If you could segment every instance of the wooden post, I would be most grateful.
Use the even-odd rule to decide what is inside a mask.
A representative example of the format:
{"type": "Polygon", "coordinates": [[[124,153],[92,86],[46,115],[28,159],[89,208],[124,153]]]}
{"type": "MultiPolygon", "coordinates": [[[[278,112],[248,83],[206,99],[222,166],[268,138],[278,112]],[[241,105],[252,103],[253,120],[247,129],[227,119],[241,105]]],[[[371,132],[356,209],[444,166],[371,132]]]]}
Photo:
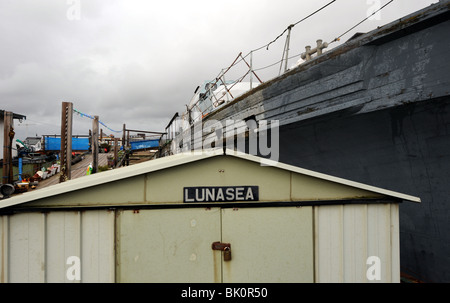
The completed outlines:
{"type": "MultiPolygon", "coordinates": [[[[129,142],[125,141],[127,140],[126,134],[127,134],[126,128],[126,124],[123,124],[123,129],[122,146],[122,151],[123,149],[125,159],[127,159],[128,155],[127,157],[127,147],[129,143],[129,142]]],[[[129,138],[128,139],[129,141],[129,138]]],[[[126,164],[126,161],[125,162],[126,164]]]]}
{"type": "Polygon", "coordinates": [[[2,184],[10,184],[13,182],[12,159],[12,143],[14,136],[14,132],[12,127],[13,119],[13,112],[4,111],[4,131],[3,154],[3,173],[2,184]]]}
{"type": "Polygon", "coordinates": [[[126,140],[125,142],[126,138],[125,136],[126,134],[126,126],[127,125],[123,124],[123,129],[122,144],[123,149],[125,152],[126,140]]]}
{"type": "Polygon", "coordinates": [[[93,148],[92,141],[93,143],[92,138],[92,131],[93,130],[89,129],[89,142],[90,152],[92,152],[93,148]]]}
{"type": "Polygon", "coordinates": [[[126,166],[129,166],[129,155],[131,143],[130,145],[130,132],[131,131],[127,130],[127,142],[126,140],[127,144],[126,159],[126,166]]]}
{"type": "Polygon", "coordinates": [[[287,71],[287,67],[289,56],[289,46],[290,42],[291,30],[293,26],[294,25],[290,25],[288,28],[288,32],[286,41],[286,45],[285,54],[286,58],[284,71],[286,72],[287,71]]]}
{"type": "Polygon", "coordinates": [[[92,164],[93,168],[92,172],[93,174],[97,172],[98,170],[98,163],[99,143],[99,118],[98,116],[94,116],[92,131],[92,152],[93,162],[92,164]]]}
{"type": "Polygon", "coordinates": [[[60,163],[61,167],[60,174],[60,182],[64,182],[71,179],[71,173],[72,151],[72,126],[73,108],[73,104],[70,102],[62,102],[61,127],[61,146],[60,150],[61,154],[61,159],[60,163]]]}
{"type": "Polygon", "coordinates": [[[114,138],[114,166],[115,168],[118,162],[118,143],[119,139],[118,138],[114,138]]]}

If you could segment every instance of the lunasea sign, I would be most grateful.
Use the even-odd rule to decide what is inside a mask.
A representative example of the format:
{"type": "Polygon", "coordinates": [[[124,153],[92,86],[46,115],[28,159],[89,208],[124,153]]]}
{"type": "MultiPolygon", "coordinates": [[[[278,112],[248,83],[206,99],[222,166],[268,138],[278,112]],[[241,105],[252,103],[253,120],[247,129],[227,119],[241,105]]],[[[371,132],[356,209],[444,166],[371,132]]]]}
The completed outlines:
{"type": "Polygon", "coordinates": [[[219,187],[184,187],[183,192],[183,199],[184,203],[193,203],[216,202],[229,202],[252,201],[259,201],[259,190],[258,186],[221,186],[219,187]]]}

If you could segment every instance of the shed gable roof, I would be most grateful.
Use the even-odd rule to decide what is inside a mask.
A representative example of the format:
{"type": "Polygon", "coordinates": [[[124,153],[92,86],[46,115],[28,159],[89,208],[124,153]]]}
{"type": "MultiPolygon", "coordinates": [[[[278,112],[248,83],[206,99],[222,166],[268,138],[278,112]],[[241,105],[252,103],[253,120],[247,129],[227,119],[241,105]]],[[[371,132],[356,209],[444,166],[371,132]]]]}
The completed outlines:
{"type": "MultiPolygon", "coordinates": [[[[216,157],[230,157],[235,159],[239,159],[263,166],[273,167],[286,172],[294,173],[297,179],[304,177],[316,179],[335,186],[343,186],[357,190],[374,193],[374,194],[413,202],[420,202],[420,198],[356,182],[343,179],[285,164],[269,160],[255,156],[238,152],[227,150],[225,156],[222,150],[217,150],[213,151],[184,153],[149,161],[118,169],[100,173],[80,178],[33,191],[28,192],[0,201],[0,209],[18,205],[73,192],[83,190],[91,191],[93,187],[132,178],[137,176],[171,169],[186,164],[194,164],[199,161],[202,161],[216,157]]],[[[304,190],[318,190],[308,185],[304,190]]]]}

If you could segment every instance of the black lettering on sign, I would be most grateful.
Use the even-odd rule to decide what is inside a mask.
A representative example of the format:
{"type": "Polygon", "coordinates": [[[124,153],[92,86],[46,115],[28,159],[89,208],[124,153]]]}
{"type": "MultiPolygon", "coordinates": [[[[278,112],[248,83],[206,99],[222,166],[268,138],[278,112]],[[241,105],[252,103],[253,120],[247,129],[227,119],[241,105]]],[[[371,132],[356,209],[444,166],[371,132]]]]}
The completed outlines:
{"type": "Polygon", "coordinates": [[[184,187],[183,192],[183,202],[186,203],[213,202],[228,202],[251,201],[259,201],[259,190],[258,186],[226,186],[224,187],[184,187]]]}

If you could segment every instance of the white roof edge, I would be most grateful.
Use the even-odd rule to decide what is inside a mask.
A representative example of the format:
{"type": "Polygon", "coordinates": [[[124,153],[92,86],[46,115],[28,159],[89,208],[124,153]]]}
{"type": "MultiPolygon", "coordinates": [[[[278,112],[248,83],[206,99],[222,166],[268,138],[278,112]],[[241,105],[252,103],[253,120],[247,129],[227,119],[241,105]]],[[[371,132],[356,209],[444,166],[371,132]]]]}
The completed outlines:
{"type": "Polygon", "coordinates": [[[104,184],[128,178],[155,171],[204,159],[219,154],[216,152],[211,153],[183,153],[157,159],[114,170],[106,171],[104,172],[67,181],[63,183],[59,183],[45,188],[27,192],[4,200],[0,200],[0,209],[48,197],[50,197],[86,188],[104,184]]]}
{"type": "Polygon", "coordinates": [[[305,169],[291,165],[268,159],[263,158],[237,151],[227,150],[227,155],[233,155],[245,159],[256,162],[258,162],[262,165],[267,166],[272,166],[302,174],[332,182],[341,184],[384,195],[405,200],[407,201],[420,203],[421,199],[417,197],[377,187],[341,178],[305,169]]]}
{"type": "MultiPolygon", "coordinates": [[[[152,160],[126,167],[72,180],[54,185],[41,189],[24,193],[4,200],[0,200],[0,209],[44,198],[66,193],[123,179],[184,164],[190,163],[224,154],[222,149],[215,149],[176,154],[170,156],[152,160]]],[[[313,177],[345,185],[404,200],[414,202],[421,202],[420,198],[352,181],[320,173],[252,155],[232,150],[226,149],[226,155],[232,156],[259,163],[263,166],[271,166],[313,177]]]]}

